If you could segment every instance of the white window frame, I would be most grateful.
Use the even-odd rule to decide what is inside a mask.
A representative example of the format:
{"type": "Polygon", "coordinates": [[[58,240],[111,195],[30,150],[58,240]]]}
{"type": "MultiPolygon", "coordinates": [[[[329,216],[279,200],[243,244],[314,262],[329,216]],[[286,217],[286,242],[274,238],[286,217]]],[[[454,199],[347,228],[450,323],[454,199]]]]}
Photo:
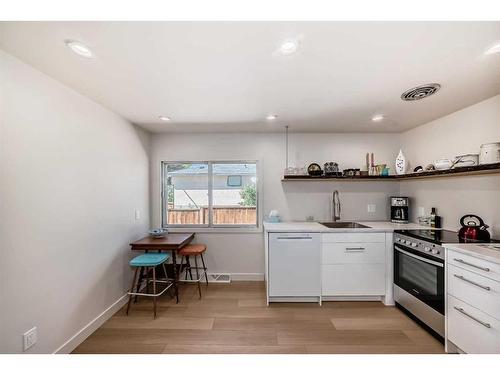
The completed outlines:
{"type": "Polygon", "coordinates": [[[160,200],[161,222],[163,228],[172,229],[178,229],[182,228],[212,231],[215,229],[240,230],[260,230],[261,224],[260,211],[261,213],[261,192],[260,163],[256,160],[212,160],[210,161],[161,161],[161,177],[160,186],[161,195],[160,200]],[[256,164],[256,185],[257,191],[256,196],[257,200],[256,209],[256,224],[213,224],[213,164],[256,164]],[[208,164],[208,215],[209,219],[207,224],[170,224],[166,222],[168,217],[167,212],[168,208],[165,204],[165,200],[167,196],[167,183],[166,185],[167,167],[170,164],[208,164]]]}

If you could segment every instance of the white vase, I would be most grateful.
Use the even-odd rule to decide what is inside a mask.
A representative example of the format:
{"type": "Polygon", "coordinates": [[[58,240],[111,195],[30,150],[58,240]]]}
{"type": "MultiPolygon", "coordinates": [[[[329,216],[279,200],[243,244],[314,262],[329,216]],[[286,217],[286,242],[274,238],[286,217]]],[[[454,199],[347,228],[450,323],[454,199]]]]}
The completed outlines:
{"type": "Polygon", "coordinates": [[[402,150],[400,150],[395,162],[395,170],[397,175],[402,175],[406,173],[407,164],[406,159],[403,153],[402,154],[402,150]]]}

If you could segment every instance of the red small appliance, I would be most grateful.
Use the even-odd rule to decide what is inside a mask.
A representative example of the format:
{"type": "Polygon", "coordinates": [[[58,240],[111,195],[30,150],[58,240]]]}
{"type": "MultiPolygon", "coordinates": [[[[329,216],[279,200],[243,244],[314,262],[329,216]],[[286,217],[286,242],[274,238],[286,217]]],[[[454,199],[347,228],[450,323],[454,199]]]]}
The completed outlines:
{"type": "Polygon", "coordinates": [[[464,216],[460,219],[460,223],[462,226],[458,233],[461,241],[468,242],[475,242],[479,241],[484,242],[490,242],[490,234],[487,229],[488,227],[480,217],[473,214],[469,214],[464,216]]]}

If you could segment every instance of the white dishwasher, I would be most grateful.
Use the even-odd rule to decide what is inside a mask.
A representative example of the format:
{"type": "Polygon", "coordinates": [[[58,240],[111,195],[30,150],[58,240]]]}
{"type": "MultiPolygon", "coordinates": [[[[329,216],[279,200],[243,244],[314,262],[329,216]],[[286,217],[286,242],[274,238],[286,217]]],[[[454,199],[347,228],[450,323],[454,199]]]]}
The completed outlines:
{"type": "MultiPolygon", "coordinates": [[[[316,297],[320,303],[321,288],[321,233],[269,233],[269,259],[268,263],[269,291],[270,302],[273,297],[316,297]]],[[[275,299],[276,302],[281,299],[275,299]]]]}

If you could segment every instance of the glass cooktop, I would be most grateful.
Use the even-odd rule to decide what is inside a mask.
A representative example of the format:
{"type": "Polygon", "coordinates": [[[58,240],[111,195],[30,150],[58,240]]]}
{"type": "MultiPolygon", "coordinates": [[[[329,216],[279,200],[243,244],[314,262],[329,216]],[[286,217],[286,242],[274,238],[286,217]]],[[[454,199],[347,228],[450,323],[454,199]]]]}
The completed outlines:
{"type": "MultiPolygon", "coordinates": [[[[441,245],[441,244],[446,243],[483,243],[486,241],[470,240],[464,240],[459,238],[458,233],[453,231],[447,230],[435,230],[428,229],[424,230],[397,230],[394,232],[411,237],[441,245]]],[[[492,239],[492,240],[488,242],[493,242],[497,243],[500,242],[492,239]]]]}

